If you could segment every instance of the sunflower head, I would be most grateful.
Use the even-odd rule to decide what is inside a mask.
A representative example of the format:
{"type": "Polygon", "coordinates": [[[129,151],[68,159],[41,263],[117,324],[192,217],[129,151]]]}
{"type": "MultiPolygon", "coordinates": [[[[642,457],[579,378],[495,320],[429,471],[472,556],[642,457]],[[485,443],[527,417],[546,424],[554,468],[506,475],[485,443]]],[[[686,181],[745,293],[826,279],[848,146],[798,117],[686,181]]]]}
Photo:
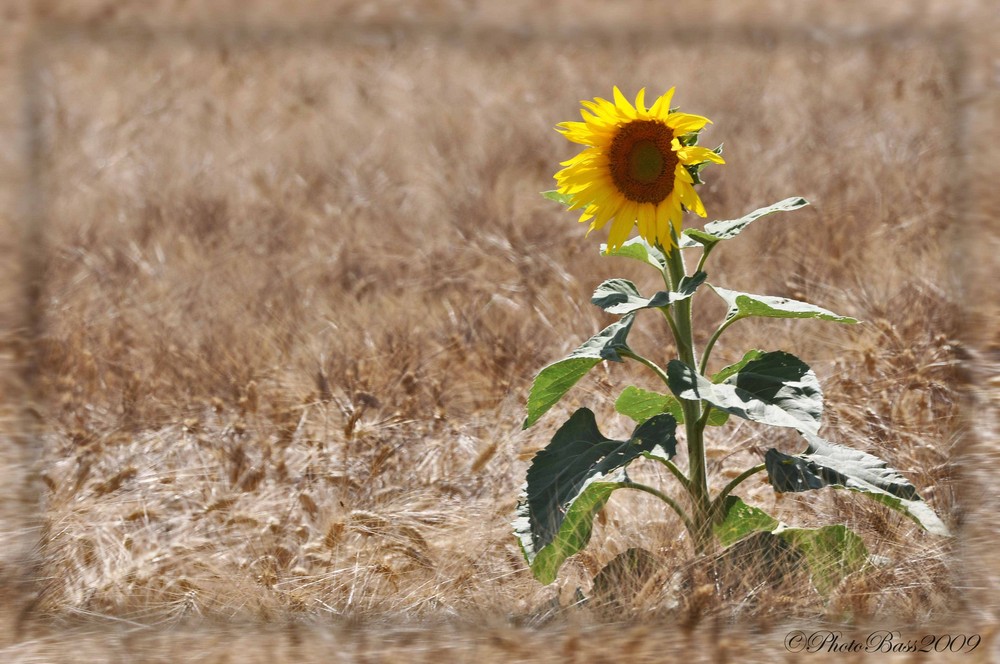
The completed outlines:
{"type": "Polygon", "coordinates": [[[717,152],[695,145],[698,134],[710,121],[704,117],[672,111],[670,105],[674,88],[657,98],[647,110],[644,100],[645,89],[639,90],[634,105],[614,86],[614,102],[600,98],[581,102],[583,122],[563,122],[556,127],[569,140],[588,147],[563,164],[564,168],[556,173],[557,191],[570,199],[570,210],[582,209],[581,222],[590,221],[589,232],[611,223],[608,242],[609,249],[618,248],[628,237],[633,226],[638,224],[639,234],[650,244],[669,250],[681,232],[682,215],[684,208],[704,217],[705,209],[694,187],[699,169],[706,163],[725,163],[717,152]]]}

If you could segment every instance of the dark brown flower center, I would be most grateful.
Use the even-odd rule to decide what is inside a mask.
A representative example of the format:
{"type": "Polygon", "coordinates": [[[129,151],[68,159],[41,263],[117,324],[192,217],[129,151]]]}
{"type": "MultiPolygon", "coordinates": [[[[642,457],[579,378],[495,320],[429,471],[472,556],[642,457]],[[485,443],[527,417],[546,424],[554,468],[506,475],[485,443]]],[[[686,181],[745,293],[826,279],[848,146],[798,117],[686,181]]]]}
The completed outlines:
{"type": "Polygon", "coordinates": [[[674,186],[674,172],[679,160],[671,145],[673,131],[663,123],[655,120],[637,120],[622,126],[612,141],[609,151],[610,172],[613,180],[619,191],[630,200],[642,203],[659,203],[668,197],[674,186]]]}

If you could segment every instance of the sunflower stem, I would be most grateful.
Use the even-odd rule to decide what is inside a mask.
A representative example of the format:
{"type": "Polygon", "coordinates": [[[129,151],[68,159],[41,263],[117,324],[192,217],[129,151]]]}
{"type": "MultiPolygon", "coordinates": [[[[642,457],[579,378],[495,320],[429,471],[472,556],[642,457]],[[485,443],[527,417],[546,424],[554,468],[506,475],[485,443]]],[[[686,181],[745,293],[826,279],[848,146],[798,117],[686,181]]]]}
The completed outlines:
{"type": "Polygon", "coordinates": [[[709,359],[713,348],[716,342],[723,332],[733,323],[741,318],[731,318],[720,325],[713,334],[707,343],[703,353],[699,367],[699,373],[706,376],[706,371],[709,359]]]}
{"type": "Polygon", "coordinates": [[[703,269],[708,257],[715,245],[708,245],[704,248],[695,271],[696,272],[704,271],[703,269]]]}
{"type": "Polygon", "coordinates": [[[683,486],[686,491],[690,494],[690,482],[686,475],[671,461],[668,459],[660,457],[649,457],[665,466],[683,486]]]}
{"type": "Polygon", "coordinates": [[[660,308],[668,324],[675,339],[677,338],[679,333],[676,322],[673,317],[670,313],[669,305],[660,308]]]}
{"type": "Polygon", "coordinates": [[[750,477],[767,469],[765,464],[759,464],[743,472],[727,484],[712,502],[712,508],[713,516],[718,516],[722,509],[726,498],[737,486],[750,477]]]}
{"type": "MultiPolygon", "coordinates": [[[[689,461],[689,480],[688,489],[693,505],[693,534],[696,552],[700,554],[707,553],[711,545],[711,503],[708,486],[707,473],[700,402],[680,399],[685,418],[685,424],[689,461]]],[[[676,325],[673,331],[680,360],[692,368],[696,365],[692,326],[691,297],[674,303],[676,325]]],[[[671,284],[679,284],[686,274],[683,256],[679,246],[679,238],[674,234],[674,246],[666,256],[671,284]]]]}
{"type": "Polygon", "coordinates": [[[665,503],[670,506],[681,519],[695,542],[698,542],[698,525],[694,523],[679,504],[669,496],[653,487],[636,482],[628,481],[620,484],[620,488],[627,488],[642,491],[658,498],[665,503]]]}
{"type": "Polygon", "coordinates": [[[620,356],[632,359],[640,363],[649,368],[669,387],[668,377],[665,371],[654,362],[629,349],[619,351],[620,356]]]}

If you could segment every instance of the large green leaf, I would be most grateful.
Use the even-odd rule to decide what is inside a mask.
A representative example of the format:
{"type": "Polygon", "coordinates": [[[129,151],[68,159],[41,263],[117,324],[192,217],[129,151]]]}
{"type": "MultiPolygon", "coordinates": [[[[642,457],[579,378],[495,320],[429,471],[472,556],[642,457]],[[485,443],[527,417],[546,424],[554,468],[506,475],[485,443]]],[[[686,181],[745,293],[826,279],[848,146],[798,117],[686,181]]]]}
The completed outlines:
{"type": "Polygon", "coordinates": [[[805,199],[798,197],[792,197],[766,207],[758,209],[738,219],[713,221],[708,223],[701,229],[690,228],[684,231],[680,246],[686,248],[702,245],[708,248],[723,240],[730,239],[742,232],[750,223],[763,216],[776,212],[796,210],[809,204],[805,199]]]}
{"type": "Polygon", "coordinates": [[[607,280],[598,287],[592,297],[592,303],[613,314],[620,315],[631,313],[641,309],[667,306],[679,301],[690,298],[707,277],[706,273],[698,272],[691,276],[682,278],[677,292],[667,291],[659,291],[649,298],[643,298],[634,283],[626,279],[616,278],[607,280]]]}
{"type": "Polygon", "coordinates": [[[711,377],[712,383],[720,383],[738,372],[750,362],[758,359],[765,354],[764,351],[754,349],[745,353],[742,359],[736,363],[725,367],[711,377]]]}
{"type": "Polygon", "coordinates": [[[661,570],[665,561],[660,557],[643,548],[633,547],[617,555],[596,574],[593,580],[593,592],[591,598],[602,604],[609,604],[624,608],[632,603],[650,578],[661,570]]]}
{"type": "Polygon", "coordinates": [[[802,528],[780,527],[771,533],[782,539],[803,555],[810,572],[812,580],[817,589],[824,594],[834,589],[844,577],[862,568],[868,560],[868,550],[860,536],[843,525],[837,524],[814,528],[802,528]]]}
{"type": "Polygon", "coordinates": [[[758,295],[734,291],[714,286],[710,287],[725,300],[729,307],[726,320],[740,319],[750,317],[786,318],[812,318],[842,323],[855,324],[859,320],[849,317],[839,315],[812,304],[782,297],[758,295]]]}
{"type": "Polygon", "coordinates": [[[730,495],[726,499],[723,511],[722,519],[713,524],[713,530],[721,545],[726,547],[753,533],[763,531],[768,532],[772,531],[780,525],[779,521],[759,508],[747,505],[740,498],[730,495]]]}
{"type": "Polygon", "coordinates": [[[620,352],[628,349],[626,342],[634,317],[630,315],[626,315],[591,338],[565,358],[543,368],[533,382],[527,402],[528,415],[523,425],[525,429],[533,425],[537,419],[556,403],[588,372],[602,360],[621,362],[620,352]]]}
{"type": "Polygon", "coordinates": [[[648,243],[641,237],[636,237],[626,241],[622,245],[615,249],[609,251],[607,244],[602,244],[600,248],[601,253],[608,256],[619,256],[631,258],[646,263],[659,270],[666,270],[666,260],[665,256],[661,250],[648,243]]]}
{"type": "Polygon", "coordinates": [[[771,484],[778,492],[796,492],[819,489],[828,486],[856,491],[905,514],[930,532],[941,535],[949,535],[948,529],[930,507],[922,500],[915,487],[896,470],[888,467],[886,462],[870,454],[828,442],[814,435],[801,431],[808,443],[806,451],[798,455],[788,455],[772,448],[765,453],[765,462],[771,484]]]}
{"type": "MultiPolygon", "coordinates": [[[[718,384],[736,373],[750,362],[760,358],[765,352],[758,350],[749,350],[740,361],[731,365],[725,367],[718,372],[711,376],[711,382],[718,384]]],[[[729,413],[723,410],[713,408],[708,416],[707,424],[711,426],[721,426],[727,423],[729,418],[729,413]]],[[[683,424],[683,419],[678,421],[683,424]]]]}
{"type": "MultiPolygon", "coordinates": [[[[763,539],[758,542],[762,549],[767,549],[766,542],[771,538],[781,540],[802,557],[809,569],[812,580],[819,591],[825,593],[831,590],[847,575],[861,568],[867,562],[868,552],[863,540],[855,533],[842,525],[833,525],[816,528],[797,528],[789,527],[758,508],[746,504],[736,496],[727,496],[722,519],[713,526],[714,533],[722,545],[727,547],[754,534],[763,539]]],[[[779,550],[783,547],[770,547],[779,550]]]]}
{"type": "Polygon", "coordinates": [[[679,360],[673,360],[668,364],[667,371],[670,388],[678,398],[690,400],[704,400],[721,410],[754,421],[816,433],[820,424],[823,406],[822,392],[816,376],[806,364],[791,354],[779,351],[765,353],[744,365],[741,369],[718,384],[713,383],[679,360]]]}
{"type": "MultiPolygon", "coordinates": [[[[679,400],[672,395],[645,390],[634,386],[628,386],[622,392],[615,403],[615,410],[640,424],[650,418],[658,414],[665,413],[671,414],[679,424],[685,423],[683,409],[679,400]]],[[[707,424],[713,426],[720,426],[728,421],[729,414],[723,411],[713,409],[709,416],[707,424]]]]}
{"type": "Polygon", "coordinates": [[[622,392],[615,403],[615,410],[640,424],[654,416],[663,413],[670,413],[678,423],[683,423],[683,411],[680,403],[674,396],[650,391],[633,386],[628,386],[622,392]]]}
{"type": "Polygon", "coordinates": [[[591,535],[593,518],[606,503],[612,492],[628,481],[624,467],[639,456],[648,455],[670,459],[676,452],[675,421],[669,414],[658,415],[637,426],[628,441],[610,440],[601,433],[590,410],[581,407],[556,432],[548,446],[536,454],[527,473],[527,483],[518,508],[514,528],[522,549],[536,579],[545,584],[551,583],[565,559],[586,547],[591,535]]]}

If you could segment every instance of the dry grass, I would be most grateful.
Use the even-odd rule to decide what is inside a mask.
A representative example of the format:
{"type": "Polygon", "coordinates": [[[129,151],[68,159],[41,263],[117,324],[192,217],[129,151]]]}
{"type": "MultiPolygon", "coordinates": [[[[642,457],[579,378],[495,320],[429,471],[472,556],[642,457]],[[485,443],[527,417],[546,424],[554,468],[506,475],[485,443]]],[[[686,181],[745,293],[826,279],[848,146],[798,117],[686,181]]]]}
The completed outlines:
{"type": "MultiPolygon", "coordinates": [[[[68,657],[57,629],[76,629],[75,658],[123,649],[168,661],[171,646],[212,662],[240,652],[264,662],[316,656],[342,642],[344,662],[419,652],[429,661],[533,657],[532,647],[556,647],[569,662],[614,631],[618,650],[590,650],[591,661],[657,657],[659,642],[743,659],[779,649],[784,628],[843,621],[922,632],[959,623],[971,632],[997,617],[990,558],[981,558],[995,532],[988,502],[962,488],[985,482],[975,462],[997,458],[989,393],[968,389],[996,359],[989,307],[969,303],[994,291],[974,281],[957,248],[989,260],[990,238],[971,245],[969,223],[992,229],[990,190],[966,191],[959,140],[976,126],[988,138],[988,103],[959,86],[958,71],[981,75],[933,25],[944,10],[933,2],[917,15],[892,2],[868,17],[876,32],[859,35],[834,14],[813,18],[813,33],[762,26],[735,4],[705,6],[713,44],[664,39],[625,10],[596,9],[579,33],[516,28],[511,12],[490,6],[455,34],[446,27],[450,8],[424,3],[425,21],[410,21],[407,8],[340,4],[341,15],[376,27],[249,32],[144,30],[48,32],[26,82],[4,69],[5,86],[35,85],[41,144],[36,193],[43,202],[45,255],[35,335],[13,305],[3,359],[27,370],[3,383],[0,579],[14,598],[0,624],[19,624],[6,651],[16,657],[68,657]],[[578,98],[609,93],[612,82],[627,90],[676,84],[682,107],[715,120],[705,140],[726,143],[727,167],[713,169],[702,195],[714,218],[727,218],[793,194],[809,198],[812,208],[756,226],[713,258],[713,283],[808,300],[866,321],[851,329],[814,322],[743,322],[717,346],[718,362],[734,360],[749,346],[790,350],[814,366],[825,388],[827,437],[878,454],[900,468],[960,536],[945,541],[850,493],[781,498],[759,485],[746,496],[792,524],[848,523],[887,564],[821,596],[799,578],[769,579],[762,564],[740,559],[736,574],[717,574],[719,562],[693,559],[681,527],[645,496],[615,496],[589,549],[567,563],[554,587],[532,581],[509,530],[515,499],[531,455],[578,404],[594,408],[609,434],[627,430],[609,406],[623,385],[647,378],[618,364],[594,373],[534,429],[520,432],[525,394],[535,372],[607,322],[588,295],[607,276],[628,276],[653,286],[639,267],[600,257],[570,217],[536,195],[572,150],[550,127],[576,113],[578,98]],[[583,607],[574,600],[606,563],[635,545],[651,550],[664,565],[583,607]],[[731,623],[763,628],[758,636],[725,637],[731,623]],[[31,513],[35,487],[45,496],[40,520],[31,513]],[[650,631],[663,621],[695,631],[650,631]],[[39,456],[33,482],[29,447],[39,456]],[[604,625],[633,622],[627,633],[604,625]]],[[[734,422],[708,444],[717,487],[772,445],[794,448],[793,438],[734,422]]],[[[136,26],[133,10],[53,3],[44,11],[82,26],[91,15],[136,26]]],[[[142,19],[154,27],[167,18],[219,25],[164,2],[142,19]]],[[[665,331],[651,320],[632,334],[636,347],[654,356],[665,331]]],[[[1,282],[10,304],[30,278],[8,262],[1,282]]],[[[971,36],[985,4],[949,4],[971,36]]],[[[703,295],[702,339],[722,307],[703,295]]],[[[640,467],[637,475],[670,486],[656,468],[640,467]]],[[[250,24],[268,15],[264,3],[249,10],[250,24]]],[[[558,5],[549,17],[582,14],[558,5]]],[[[312,10],[291,10],[291,25],[312,10]]]]}

